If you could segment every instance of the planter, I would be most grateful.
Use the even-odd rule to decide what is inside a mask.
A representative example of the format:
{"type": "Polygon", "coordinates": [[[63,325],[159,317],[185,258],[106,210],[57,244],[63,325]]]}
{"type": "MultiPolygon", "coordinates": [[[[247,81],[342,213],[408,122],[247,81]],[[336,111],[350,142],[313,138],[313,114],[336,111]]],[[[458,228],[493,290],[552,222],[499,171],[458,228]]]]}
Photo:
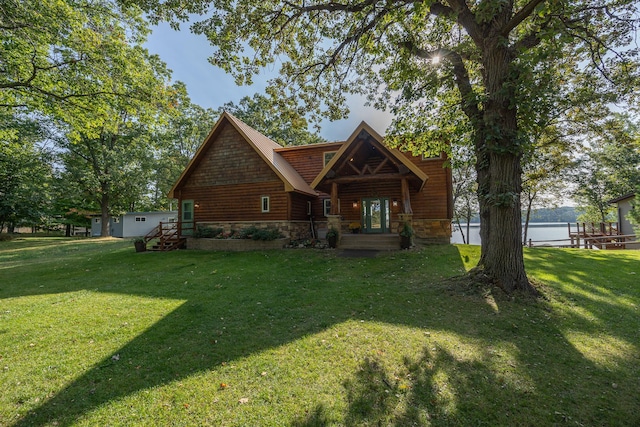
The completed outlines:
{"type": "Polygon", "coordinates": [[[409,249],[411,246],[411,237],[409,236],[400,236],[401,238],[400,244],[402,249],[409,249]]]}
{"type": "Polygon", "coordinates": [[[328,236],[327,239],[328,244],[330,248],[336,248],[337,246],[337,236],[328,236]]]}
{"type": "Polygon", "coordinates": [[[142,241],[135,241],[134,244],[136,252],[145,252],[146,250],[146,242],[142,241]]]}

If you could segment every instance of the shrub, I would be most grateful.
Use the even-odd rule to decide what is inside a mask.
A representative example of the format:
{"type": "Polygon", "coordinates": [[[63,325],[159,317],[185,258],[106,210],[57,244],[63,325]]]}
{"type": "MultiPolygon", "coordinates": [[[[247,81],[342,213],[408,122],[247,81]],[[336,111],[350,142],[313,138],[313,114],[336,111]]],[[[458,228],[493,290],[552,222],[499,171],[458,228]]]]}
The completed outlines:
{"type": "Polygon", "coordinates": [[[410,223],[405,222],[403,227],[399,234],[404,237],[412,237],[414,233],[413,228],[408,224],[410,223]]]}
{"type": "Polygon", "coordinates": [[[242,239],[248,239],[266,241],[271,241],[283,237],[279,230],[274,228],[267,228],[261,229],[255,226],[250,226],[239,231],[238,237],[242,239]]]}
{"type": "Polygon", "coordinates": [[[223,229],[222,228],[218,228],[203,226],[198,226],[196,232],[194,233],[194,237],[199,238],[213,238],[217,237],[223,233],[223,229]]]}

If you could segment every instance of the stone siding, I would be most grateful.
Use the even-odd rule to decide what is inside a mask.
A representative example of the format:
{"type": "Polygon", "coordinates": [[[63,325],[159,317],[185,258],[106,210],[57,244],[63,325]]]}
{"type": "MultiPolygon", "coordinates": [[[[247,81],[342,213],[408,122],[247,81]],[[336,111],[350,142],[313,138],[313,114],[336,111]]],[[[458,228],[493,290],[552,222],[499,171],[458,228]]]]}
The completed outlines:
{"type": "Polygon", "coordinates": [[[412,224],[416,238],[425,243],[450,243],[451,233],[451,221],[447,219],[417,219],[414,217],[412,224]]]}
{"type": "Polygon", "coordinates": [[[310,223],[306,221],[221,221],[215,222],[198,222],[196,226],[204,226],[214,228],[222,228],[225,233],[236,231],[253,226],[259,228],[277,228],[286,238],[295,240],[300,239],[306,239],[311,238],[310,223]]]}

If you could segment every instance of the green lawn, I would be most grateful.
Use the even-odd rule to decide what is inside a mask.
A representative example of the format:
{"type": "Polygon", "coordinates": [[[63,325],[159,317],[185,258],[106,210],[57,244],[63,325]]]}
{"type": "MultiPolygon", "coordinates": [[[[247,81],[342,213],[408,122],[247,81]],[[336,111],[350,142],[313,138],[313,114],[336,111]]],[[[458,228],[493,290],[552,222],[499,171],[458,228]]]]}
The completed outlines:
{"type": "Polygon", "coordinates": [[[150,425],[277,426],[546,425],[640,425],[640,251],[614,252],[536,248],[525,251],[529,275],[541,285],[547,300],[509,299],[497,292],[464,291],[447,279],[473,266],[480,252],[476,246],[442,246],[385,254],[374,259],[338,258],[335,251],[296,250],[244,253],[195,252],[135,253],[131,242],[114,239],[29,238],[0,243],[0,426],[75,425],[85,426],[150,425]]]}

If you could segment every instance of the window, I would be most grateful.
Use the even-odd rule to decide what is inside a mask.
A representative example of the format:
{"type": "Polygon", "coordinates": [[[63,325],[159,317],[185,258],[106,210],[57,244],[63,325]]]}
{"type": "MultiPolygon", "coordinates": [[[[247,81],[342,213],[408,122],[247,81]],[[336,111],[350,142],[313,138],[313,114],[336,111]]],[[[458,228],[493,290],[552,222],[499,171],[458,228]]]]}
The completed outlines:
{"type": "Polygon", "coordinates": [[[168,220],[169,223],[175,223],[177,222],[177,218],[175,217],[169,217],[168,220]]]}
{"type": "Polygon", "coordinates": [[[335,155],[337,152],[338,151],[334,151],[330,152],[324,152],[323,155],[323,167],[327,165],[335,155]]]}
{"type": "Polygon", "coordinates": [[[100,223],[101,221],[101,219],[99,218],[95,218],[94,222],[96,223],[100,223]]]}
{"type": "Polygon", "coordinates": [[[262,196],[261,201],[261,211],[264,213],[266,213],[270,211],[270,201],[269,196],[262,196]]]}
{"type": "Polygon", "coordinates": [[[323,201],[323,205],[324,215],[325,217],[331,214],[331,200],[329,199],[324,199],[323,201]]]}
{"type": "Polygon", "coordinates": [[[135,219],[136,222],[144,222],[146,221],[146,217],[142,216],[136,216],[135,219]]]}
{"type": "Polygon", "coordinates": [[[307,201],[307,215],[311,215],[312,213],[312,203],[311,201],[307,201]]]}
{"type": "Polygon", "coordinates": [[[119,223],[120,221],[120,217],[116,217],[112,218],[114,223],[119,223]]]}
{"type": "Polygon", "coordinates": [[[422,160],[429,160],[440,159],[442,156],[442,154],[432,155],[423,154],[422,156],[422,160]]]}
{"type": "Polygon", "coordinates": [[[185,222],[192,222],[194,218],[194,204],[193,200],[183,200],[182,203],[182,221],[185,222]]]}

